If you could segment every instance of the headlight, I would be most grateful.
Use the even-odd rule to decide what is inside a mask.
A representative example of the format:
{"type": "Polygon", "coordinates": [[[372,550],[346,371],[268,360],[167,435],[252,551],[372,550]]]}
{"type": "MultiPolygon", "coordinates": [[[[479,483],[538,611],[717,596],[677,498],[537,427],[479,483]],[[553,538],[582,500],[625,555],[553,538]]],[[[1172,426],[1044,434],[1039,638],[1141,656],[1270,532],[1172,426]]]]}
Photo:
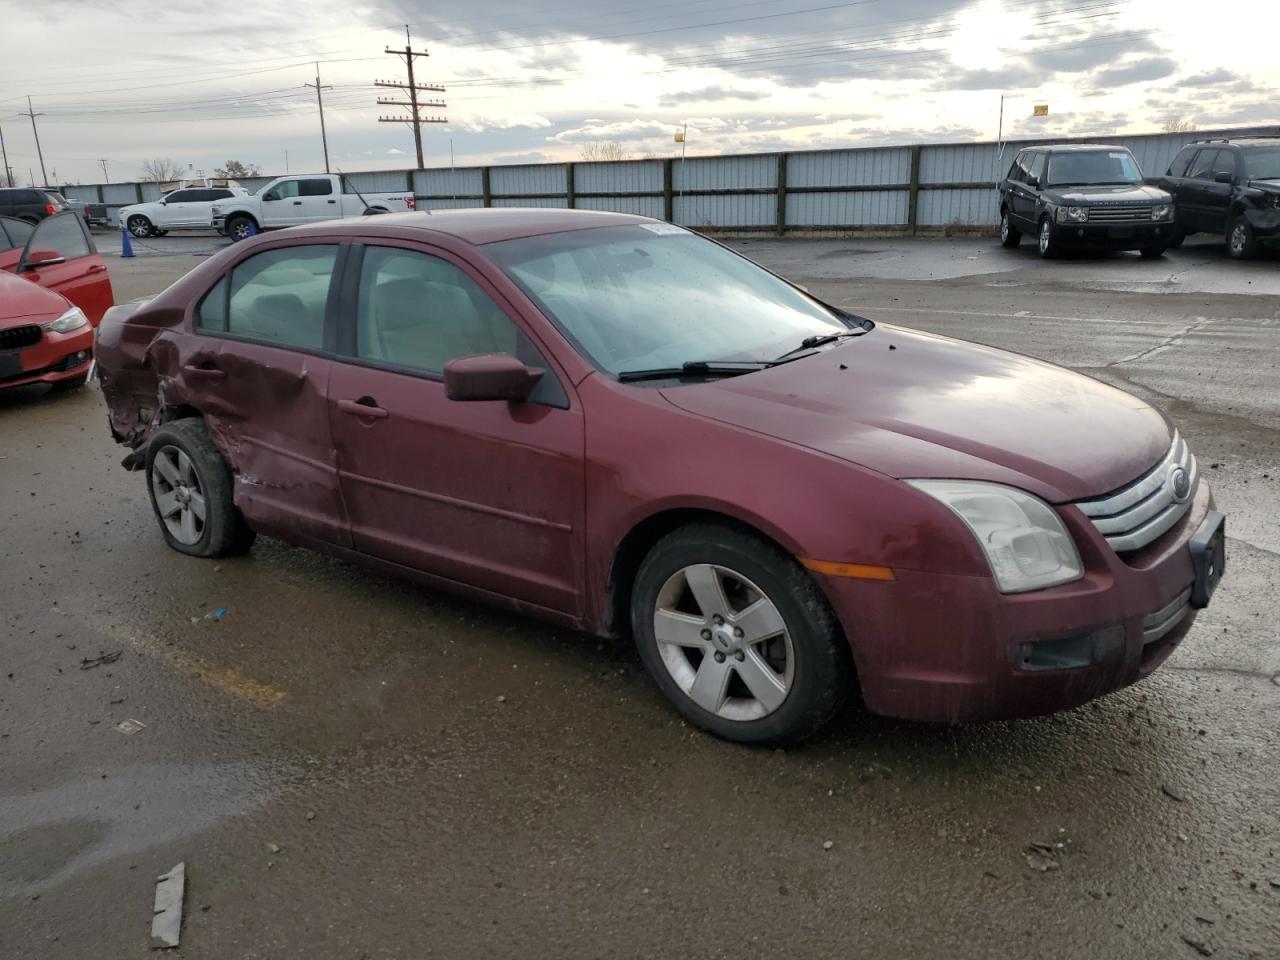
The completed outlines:
{"type": "Polygon", "coordinates": [[[1075,545],[1057,513],[1039,498],[1015,489],[986,482],[939,480],[913,480],[908,483],[944,504],[965,522],[984,551],[999,589],[1003,593],[1015,593],[1044,588],[1078,580],[1083,576],[1083,567],[1075,545]]]}
{"type": "Polygon", "coordinates": [[[79,307],[72,307],[55,320],[45,325],[45,329],[59,333],[66,333],[74,331],[88,325],[88,319],[79,307]]]}
{"type": "Polygon", "coordinates": [[[1173,214],[1173,206],[1169,204],[1153,206],[1151,215],[1153,220],[1167,220],[1171,218],[1173,214]]]}
{"type": "Polygon", "coordinates": [[[1088,207],[1080,206],[1064,206],[1058,208],[1058,221],[1085,222],[1088,218],[1088,207]]]}

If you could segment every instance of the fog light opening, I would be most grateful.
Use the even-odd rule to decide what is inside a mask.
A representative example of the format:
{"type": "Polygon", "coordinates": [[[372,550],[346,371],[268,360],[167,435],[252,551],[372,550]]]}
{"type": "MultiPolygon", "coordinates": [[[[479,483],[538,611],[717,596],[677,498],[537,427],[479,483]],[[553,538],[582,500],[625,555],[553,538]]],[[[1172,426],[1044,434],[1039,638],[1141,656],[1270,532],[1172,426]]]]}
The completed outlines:
{"type": "Polygon", "coordinates": [[[1015,649],[1016,669],[1023,672],[1035,672],[1073,669],[1120,662],[1123,658],[1124,640],[1124,628],[1118,624],[1106,628],[1054,638],[1039,638],[1019,643],[1015,649]]]}

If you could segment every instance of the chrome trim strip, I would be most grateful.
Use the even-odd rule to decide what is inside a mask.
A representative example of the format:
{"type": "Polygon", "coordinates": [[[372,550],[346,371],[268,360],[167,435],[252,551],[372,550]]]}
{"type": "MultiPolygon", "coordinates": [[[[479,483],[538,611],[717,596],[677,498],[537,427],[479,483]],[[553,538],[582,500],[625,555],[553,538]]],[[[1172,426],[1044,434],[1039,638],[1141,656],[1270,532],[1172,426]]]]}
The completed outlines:
{"type": "Polygon", "coordinates": [[[1144,646],[1160,640],[1175,628],[1190,612],[1190,602],[1191,588],[1187,588],[1166,606],[1146,616],[1143,623],[1143,640],[1144,646]]]}
{"type": "Polygon", "coordinates": [[[1168,468],[1176,462],[1180,462],[1187,446],[1175,429],[1172,443],[1165,457],[1150,469],[1130,486],[1105,497],[1080,502],[1078,506],[1089,517],[1101,517],[1112,516],[1125,510],[1149,496],[1164,485],[1168,468]]]}
{"type": "Polygon", "coordinates": [[[1201,479],[1197,461],[1180,435],[1176,430],[1169,451],[1159,463],[1129,486],[1102,498],[1078,502],[1076,506],[1086,515],[1115,551],[1122,552],[1138,549],[1154,541],[1173,526],[1187,513],[1196,494],[1201,479]],[[1183,503],[1176,502],[1167,485],[1170,471],[1176,464],[1187,471],[1189,492],[1183,503]]]}

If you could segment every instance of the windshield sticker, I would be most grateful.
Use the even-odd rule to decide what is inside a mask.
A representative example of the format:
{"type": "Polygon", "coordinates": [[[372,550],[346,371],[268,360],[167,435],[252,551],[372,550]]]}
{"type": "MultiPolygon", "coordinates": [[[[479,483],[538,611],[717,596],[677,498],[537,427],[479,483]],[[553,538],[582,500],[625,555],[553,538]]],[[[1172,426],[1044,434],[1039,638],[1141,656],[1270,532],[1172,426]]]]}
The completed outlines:
{"type": "Polygon", "coordinates": [[[1112,152],[1108,155],[1113,159],[1123,160],[1128,158],[1128,154],[1124,152],[1112,152]]]}
{"type": "Polygon", "coordinates": [[[659,235],[682,235],[688,232],[684,228],[668,223],[646,223],[640,225],[642,228],[659,235]]]}

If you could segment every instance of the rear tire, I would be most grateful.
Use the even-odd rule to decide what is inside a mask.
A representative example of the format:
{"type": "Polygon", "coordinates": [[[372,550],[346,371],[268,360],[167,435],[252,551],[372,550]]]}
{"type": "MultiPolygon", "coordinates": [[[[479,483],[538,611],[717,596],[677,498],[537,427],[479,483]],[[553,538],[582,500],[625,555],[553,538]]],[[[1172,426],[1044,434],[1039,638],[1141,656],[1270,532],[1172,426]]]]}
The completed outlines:
{"type": "Polygon", "coordinates": [[[148,218],[142,215],[131,215],[126,222],[126,227],[130,234],[136,238],[143,239],[150,237],[155,227],[148,218]]]}
{"type": "Polygon", "coordinates": [[[1260,252],[1260,247],[1246,218],[1238,217],[1229,227],[1226,238],[1227,251],[1233,259],[1242,260],[1256,258],[1260,252]]]}
{"type": "Polygon", "coordinates": [[[1140,249],[1140,253],[1143,259],[1153,260],[1158,259],[1164,256],[1166,248],[1161,245],[1156,247],[1145,247],[1140,249]]]}
{"type": "Polygon", "coordinates": [[[1017,248],[1020,244],[1023,234],[1012,225],[1008,209],[1001,210],[1000,231],[1000,237],[1002,246],[1006,248],[1017,248]]]}
{"type": "Polygon", "coordinates": [[[854,680],[849,647],[831,610],[808,572],[771,542],[755,534],[716,524],[695,524],[676,530],[658,542],[640,566],[632,591],[631,624],[640,657],[660,689],[689,722],[721,738],[751,745],[782,745],[802,741],[822,729],[852,691],[854,680]]]}
{"type": "Polygon", "coordinates": [[[251,548],[256,537],[233,502],[231,472],[209,437],[203,421],[192,418],[172,421],[158,429],[149,442],[145,462],[148,492],[163,535],[172,550],[192,556],[210,558],[242,554],[251,548]]]}

